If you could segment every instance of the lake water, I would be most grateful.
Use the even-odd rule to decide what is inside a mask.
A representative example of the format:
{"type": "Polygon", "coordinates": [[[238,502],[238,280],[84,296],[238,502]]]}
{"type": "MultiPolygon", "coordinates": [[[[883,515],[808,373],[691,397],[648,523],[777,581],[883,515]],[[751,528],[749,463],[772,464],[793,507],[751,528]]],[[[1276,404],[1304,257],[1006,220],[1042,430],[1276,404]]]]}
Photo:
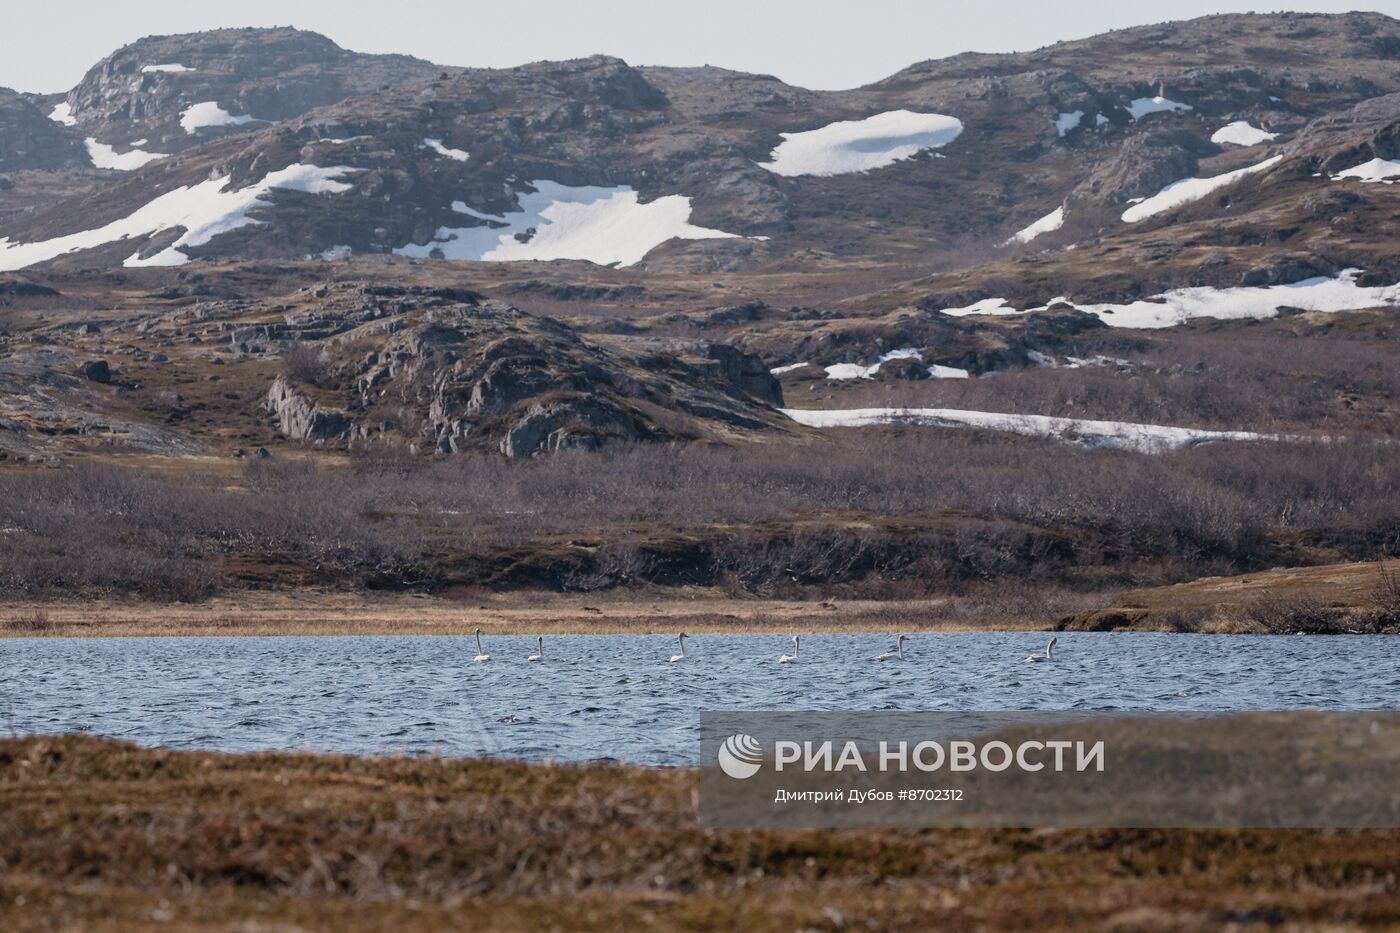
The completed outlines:
{"type": "Polygon", "coordinates": [[[1385,636],[1279,637],[1072,633],[1060,635],[1053,663],[1025,664],[1027,652],[1043,650],[1046,637],[1038,633],[915,634],[906,644],[906,662],[875,663],[870,657],[894,645],[884,634],[804,636],[798,664],[776,662],[790,643],[778,635],[703,635],[688,639],[685,663],[666,663],[677,644],[670,636],[560,636],[545,639],[545,663],[525,663],[535,639],[503,635],[484,639],[492,661],[474,665],[471,637],[259,637],[0,639],[0,729],[9,734],[91,732],[152,746],[233,751],[282,749],[361,753],[428,753],[505,756],[534,760],[619,759],[654,765],[693,763],[697,754],[697,712],[722,709],[1107,710],[1391,709],[1400,707],[1400,641],[1385,636]]]}

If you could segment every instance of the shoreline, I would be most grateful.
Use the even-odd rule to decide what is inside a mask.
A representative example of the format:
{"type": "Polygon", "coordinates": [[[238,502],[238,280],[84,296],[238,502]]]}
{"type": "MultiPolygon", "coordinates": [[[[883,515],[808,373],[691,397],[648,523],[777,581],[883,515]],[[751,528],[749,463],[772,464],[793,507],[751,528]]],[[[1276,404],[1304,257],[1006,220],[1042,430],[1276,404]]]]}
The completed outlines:
{"type": "Polygon", "coordinates": [[[254,593],[222,597],[198,604],[107,601],[14,603],[0,607],[0,639],[22,637],[297,636],[469,636],[479,627],[485,635],[557,635],[674,634],[681,630],[695,634],[769,634],[853,632],[910,632],[1047,631],[1053,623],[1002,618],[981,624],[951,615],[949,600],[883,602],[870,600],[833,601],[751,600],[700,594],[688,597],[549,596],[504,596],[462,602],[430,597],[315,593],[254,593]]]}

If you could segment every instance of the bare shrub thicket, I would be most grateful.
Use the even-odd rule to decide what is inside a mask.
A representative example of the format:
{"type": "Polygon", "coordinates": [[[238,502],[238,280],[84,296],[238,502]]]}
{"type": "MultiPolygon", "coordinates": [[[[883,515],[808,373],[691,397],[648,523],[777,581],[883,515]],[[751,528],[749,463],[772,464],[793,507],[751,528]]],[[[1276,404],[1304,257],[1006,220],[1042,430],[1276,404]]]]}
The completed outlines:
{"type": "Polygon", "coordinates": [[[842,404],[952,408],[1180,425],[1201,428],[1306,431],[1400,435],[1400,418],[1394,414],[1393,400],[1400,397],[1400,374],[1394,341],[1311,337],[1306,341],[1279,333],[1208,335],[1174,333],[1170,339],[1115,331],[1093,331],[1074,338],[1056,355],[1062,364],[1068,357],[1090,360],[1105,356],[1111,362],[1074,368],[1032,368],[1007,370],[982,379],[866,383],[846,390],[842,404]],[[1131,372],[1123,372],[1112,360],[1125,360],[1131,372]]]}
{"type": "Polygon", "coordinates": [[[1257,623],[1268,633],[1285,635],[1294,634],[1339,634],[1346,631],[1345,620],[1342,613],[1330,609],[1320,601],[1308,595],[1266,597],[1250,605],[1247,610],[1248,619],[1257,623]]]}
{"type": "Polygon", "coordinates": [[[589,590],[636,583],[715,584],[757,593],[862,581],[884,585],[890,598],[910,598],[1005,579],[1105,586],[1159,582],[1191,575],[1259,569],[1318,555],[1367,559],[1400,554],[1400,451],[1388,444],[1218,444],[1159,456],[1079,449],[1056,443],[931,429],[900,433],[850,433],[822,446],[771,444],[725,449],[653,445],[564,454],[518,464],[485,455],[413,460],[382,456],[357,460],[353,470],[322,470],[303,461],[260,460],[249,464],[241,488],[100,465],[8,475],[0,486],[0,591],[10,593],[128,592],[167,599],[196,600],[240,579],[381,587],[532,585],[589,590]]]}

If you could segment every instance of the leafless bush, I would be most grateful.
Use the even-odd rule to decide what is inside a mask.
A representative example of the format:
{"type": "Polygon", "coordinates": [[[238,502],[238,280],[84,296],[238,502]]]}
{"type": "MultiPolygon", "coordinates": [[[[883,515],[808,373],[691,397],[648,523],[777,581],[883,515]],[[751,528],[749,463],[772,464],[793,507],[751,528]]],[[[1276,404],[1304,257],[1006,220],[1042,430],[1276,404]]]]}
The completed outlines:
{"type": "Polygon", "coordinates": [[[39,610],[30,614],[17,617],[11,620],[7,627],[12,631],[30,634],[42,634],[50,631],[55,627],[46,611],[39,610]]]}
{"type": "Polygon", "coordinates": [[[1307,550],[1354,559],[1400,554],[1400,451],[1389,445],[1357,443],[1216,445],[1155,456],[948,430],[852,432],[820,448],[772,443],[730,450],[641,444],[512,463],[498,457],[465,455],[428,461],[377,455],[358,458],[354,470],[322,470],[304,461],[259,460],[248,463],[240,489],[204,480],[91,464],[54,471],[11,474],[0,487],[0,593],[130,593],[165,599],[196,600],[238,579],[264,584],[316,582],[365,587],[530,586],[583,589],[650,583],[724,585],[738,592],[777,594],[842,586],[892,598],[915,598],[993,580],[1103,588],[1265,568],[1296,560],[1307,550]],[[577,535],[598,542],[570,564],[552,558],[560,542],[577,535]]]}
{"type": "Polygon", "coordinates": [[[284,353],[281,360],[283,373],[293,382],[302,385],[324,387],[330,383],[330,371],[326,360],[319,349],[305,344],[301,344],[284,353]]]}
{"type": "Polygon", "coordinates": [[[1393,569],[1384,561],[1377,561],[1377,584],[1371,599],[1372,606],[1380,622],[1386,625],[1400,625],[1400,570],[1393,569]]]}
{"type": "Polygon", "coordinates": [[[1340,634],[1347,631],[1342,614],[1330,609],[1315,598],[1305,595],[1268,597],[1257,601],[1247,607],[1247,618],[1263,627],[1267,633],[1284,635],[1299,634],[1340,634]]]}

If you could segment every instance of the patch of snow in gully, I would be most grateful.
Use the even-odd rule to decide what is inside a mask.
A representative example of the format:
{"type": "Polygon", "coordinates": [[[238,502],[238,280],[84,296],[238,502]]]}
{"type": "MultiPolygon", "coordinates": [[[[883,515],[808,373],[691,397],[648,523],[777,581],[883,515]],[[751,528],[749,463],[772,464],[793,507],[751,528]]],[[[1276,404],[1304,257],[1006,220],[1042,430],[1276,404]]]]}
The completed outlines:
{"type": "Polygon", "coordinates": [[[1058,114],[1055,123],[1058,136],[1063,137],[1070,131],[1078,128],[1084,115],[1084,111],[1077,110],[1070,112],[1062,112],[1058,114]]]}
{"type": "Polygon", "coordinates": [[[196,69],[177,63],[164,63],[162,64],[154,64],[144,65],[141,70],[142,73],[183,73],[192,72],[196,69]]]}
{"type": "Polygon", "coordinates": [[[1366,162],[1332,176],[1333,180],[1356,179],[1363,183],[1372,183],[1383,182],[1400,177],[1400,160],[1386,160],[1375,158],[1366,162]]]}
{"type": "Polygon", "coordinates": [[[112,146],[101,143],[91,136],[85,140],[85,147],[94,166],[98,168],[125,171],[135,170],[153,161],[166,158],[168,154],[147,152],[135,147],[125,153],[117,153],[112,146]]]}
{"type": "Polygon", "coordinates": [[[923,353],[923,348],[903,348],[890,351],[880,356],[876,362],[869,366],[848,363],[836,364],[824,367],[829,379],[842,380],[863,378],[867,379],[875,377],[883,363],[897,359],[918,359],[923,353]]]}
{"type": "Polygon", "coordinates": [[[815,130],[781,134],[784,141],[771,151],[769,163],[758,163],[761,167],[780,176],[831,176],[877,169],[911,157],[921,151],[942,147],[956,139],[963,129],[962,121],[947,115],[896,110],[879,114],[861,120],[836,122],[815,130]]]}
{"type": "Polygon", "coordinates": [[[196,134],[199,129],[215,127],[243,125],[254,122],[268,122],[246,115],[234,115],[224,110],[214,100],[194,104],[181,113],[180,124],[187,134],[196,134]]]}
{"type": "Polygon", "coordinates": [[[453,203],[453,210],[499,225],[439,229],[433,242],[424,245],[410,244],[395,250],[398,255],[426,258],[436,249],[447,259],[465,261],[495,261],[571,259],[626,266],[640,262],[651,249],[672,238],[694,240],[738,237],[734,234],[689,224],[690,198],[672,194],[641,204],[638,193],[630,187],[568,186],[544,179],[530,182],[535,191],[518,194],[520,209],[497,217],[474,211],[461,202],[453,203]]]}
{"type": "Polygon", "coordinates": [[[1250,432],[1215,431],[1147,424],[948,409],[869,408],[841,410],[816,410],[782,409],[783,413],[799,424],[817,428],[856,427],[901,424],[978,428],[1067,441],[1093,448],[1112,448],[1155,453],[1211,441],[1257,441],[1277,438],[1250,432]]]}
{"type": "Polygon", "coordinates": [[[169,247],[146,259],[134,254],[123,263],[129,267],[179,265],[190,259],[179,247],[206,245],[216,235],[260,222],[248,215],[255,209],[271,206],[264,197],[275,189],[332,195],[349,189],[350,185],[337,179],[361,169],[342,166],[328,167],[294,164],[266,176],[259,182],[243,189],[229,190],[227,178],[213,179],[162,194],[128,216],[95,229],[33,243],[11,243],[8,238],[0,239],[0,271],[16,270],[70,253],[182,227],[185,232],[169,247]]]}
{"type": "Polygon", "coordinates": [[[770,374],[777,376],[803,368],[809,365],[807,361],[776,367],[770,369],[770,374]]]}
{"type": "Polygon", "coordinates": [[[1173,101],[1161,96],[1133,99],[1126,108],[1134,121],[1152,114],[1162,112],[1184,112],[1194,109],[1189,105],[1173,101]]]}
{"type": "Polygon", "coordinates": [[[1244,147],[1253,146],[1276,139],[1278,135],[1253,126],[1247,121],[1235,121],[1217,130],[1211,137],[1211,141],[1219,145],[1234,145],[1244,147]]]}
{"type": "Polygon", "coordinates": [[[56,104],[49,114],[49,119],[67,126],[72,126],[76,124],[77,120],[72,114],[72,109],[70,104],[66,101],[56,104]]]}
{"type": "Polygon", "coordinates": [[[1026,243],[1045,233],[1056,231],[1063,226],[1065,215],[1063,205],[1017,232],[1001,245],[1005,246],[1015,243],[1026,243]]]}
{"type": "Polygon", "coordinates": [[[467,162],[470,154],[464,150],[447,147],[440,138],[425,138],[422,144],[423,148],[430,149],[442,156],[461,162],[467,162]]]}
{"type": "Polygon", "coordinates": [[[1206,178],[1192,178],[1179,180],[1168,185],[1155,195],[1135,204],[1123,212],[1121,219],[1128,223],[1134,223],[1198,200],[1247,176],[1267,170],[1280,161],[1283,156],[1274,156],[1259,163],[1230,172],[1206,178]]]}
{"type": "Polygon", "coordinates": [[[1265,319],[1277,317],[1279,306],[1332,313],[1400,304],[1400,285],[1364,287],[1356,282],[1360,270],[1348,269],[1335,278],[1316,277],[1285,285],[1231,287],[1227,288],[1193,287],[1171,290],[1152,297],[1125,304],[1106,303],[1077,305],[1064,298],[1058,298],[1041,307],[1017,310],[1003,299],[988,299],[968,307],[944,309],[942,313],[957,317],[973,314],[1010,315],[1044,311],[1051,306],[1062,303],[1098,317],[1110,326],[1137,329],[1157,329],[1175,326],[1196,318],[1235,319],[1265,319]]]}
{"type": "Polygon", "coordinates": [[[968,306],[942,309],[941,313],[949,316],[958,317],[974,315],[997,316],[1007,316],[1028,313],[1010,306],[1006,299],[999,298],[983,299],[968,306]]]}

